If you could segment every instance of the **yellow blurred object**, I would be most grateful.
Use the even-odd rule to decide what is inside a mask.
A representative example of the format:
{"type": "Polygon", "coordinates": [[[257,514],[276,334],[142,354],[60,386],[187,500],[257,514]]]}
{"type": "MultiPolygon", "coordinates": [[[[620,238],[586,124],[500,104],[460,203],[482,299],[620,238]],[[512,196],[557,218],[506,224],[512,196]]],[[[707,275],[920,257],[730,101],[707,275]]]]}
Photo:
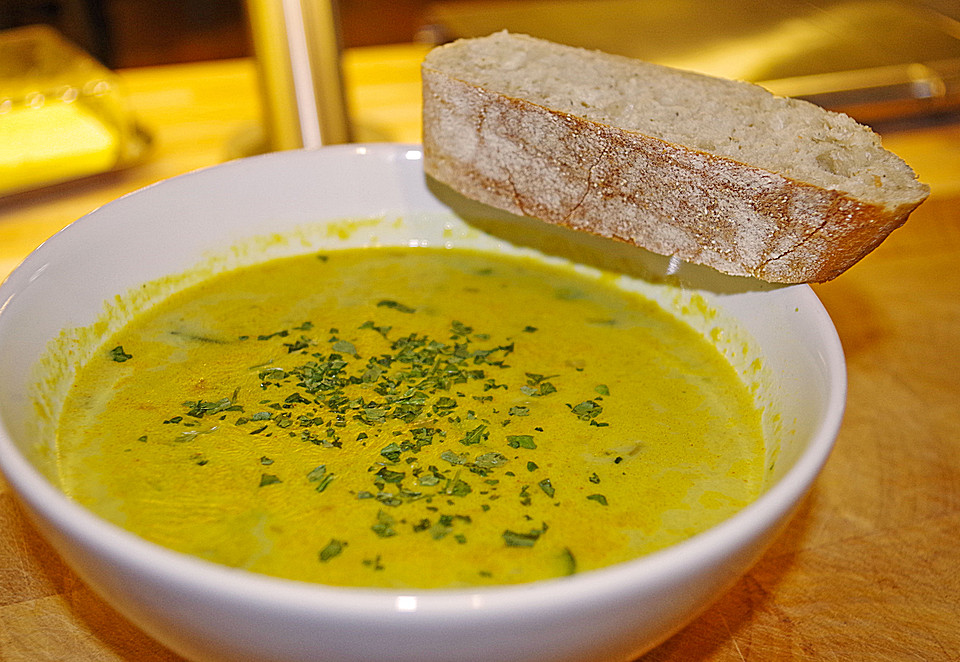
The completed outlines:
{"type": "Polygon", "coordinates": [[[0,33],[0,196],[111,170],[133,163],[143,155],[149,141],[130,116],[116,76],[47,26],[30,26],[0,33]]]}
{"type": "Polygon", "coordinates": [[[271,151],[304,148],[311,149],[326,145],[350,142],[352,138],[341,64],[341,50],[336,3],[326,0],[246,0],[246,7],[263,90],[267,147],[271,151]]]}

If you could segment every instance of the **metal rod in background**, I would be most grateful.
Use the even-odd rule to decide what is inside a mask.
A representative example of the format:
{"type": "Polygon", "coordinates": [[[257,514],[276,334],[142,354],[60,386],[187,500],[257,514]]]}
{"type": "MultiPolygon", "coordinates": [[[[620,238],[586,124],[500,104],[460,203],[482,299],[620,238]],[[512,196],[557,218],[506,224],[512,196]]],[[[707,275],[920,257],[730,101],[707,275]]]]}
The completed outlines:
{"type": "Polygon", "coordinates": [[[313,149],[324,145],[350,142],[351,134],[342,76],[339,24],[335,0],[247,0],[247,9],[261,84],[267,132],[267,148],[272,151],[303,148],[313,149]]]}

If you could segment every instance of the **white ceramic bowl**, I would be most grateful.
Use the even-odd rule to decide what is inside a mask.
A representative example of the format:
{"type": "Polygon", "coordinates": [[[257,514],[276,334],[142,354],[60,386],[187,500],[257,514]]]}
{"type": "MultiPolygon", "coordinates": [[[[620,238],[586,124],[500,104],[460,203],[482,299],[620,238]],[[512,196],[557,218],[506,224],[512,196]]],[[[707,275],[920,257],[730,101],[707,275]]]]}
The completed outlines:
{"type": "MultiPolygon", "coordinates": [[[[470,246],[515,253],[539,249],[632,272],[675,271],[673,264],[639,250],[530,221],[485,212],[424,181],[418,145],[352,145],[307,152],[286,152],[241,160],[169,180],[117,200],[79,220],[38,248],[0,287],[0,467],[37,526],[81,577],[142,629],[186,657],[198,660],[538,660],[625,660],[650,649],[689,622],[743,574],[789,519],[825,462],[839,428],[845,397],[844,361],[838,338],[827,314],[809,287],[766,287],[749,280],[722,277],[709,270],[683,266],[673,279],[685,283],[684,289],[624,278],[624,282],[674,309],[700,309],[699,296],[718,314],[692,315],[705,333],[723,321],[723,349],[735,363],[759,354],[765,367],[761,378],[741,366],[745,379],[760,379],[757,396],[767,402],[766,426],[780,435],[770,486],[761,498],[734,517],[685,542],[635,561],[562,579],[491,589],[401,592],[335,588],[276,579],[223,567],[163,549],[105,522],[61,493],[51,461],[52,421],[75,366],[90,352],[90,339],[70,329],[88,327],[104,316],[104,303],[121,294],[142,305],[165,289],[137,287],[177,272],[203,274],[274,256],[342,246],[381,244],[470,246]],[[382,217],[378,223],[343,223],[341,219],[382,217]],[[36,365],[43,355],[47,357],[40,386],[36,365]],[[54,347],[67,354],[50,361],[50,342],[54,347]]],[[[112,305],[109,316],[114,326],[124,322],[125,308],[112,305]]]]}

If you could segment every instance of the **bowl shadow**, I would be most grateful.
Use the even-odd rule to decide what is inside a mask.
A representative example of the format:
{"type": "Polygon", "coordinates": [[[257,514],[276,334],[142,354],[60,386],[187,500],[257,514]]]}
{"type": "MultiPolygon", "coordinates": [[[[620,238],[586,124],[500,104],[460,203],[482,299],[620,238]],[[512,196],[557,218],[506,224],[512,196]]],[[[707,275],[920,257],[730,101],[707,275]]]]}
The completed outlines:
{"type": "Polygon", "coordinates": [[[764,641],[763,658],[768,659],[789,659],[792,655],[793,625],[788,613],[777,604],[778,587],[791,572],[796,556],[803,548],[811,519],[809,515],[816,507],[816,486],[813,492],[802,501],[797,512],[785,529],[750,569],[725,593],[693,621],[659,646],[638,658],[633,662],[704,662],[723,659],[750,659],[749,650],[751,643],[760,638],[754,634],[762,629],[769,634],[762,637],[764,641]],[[780,633],[775,637],[769,636],[771,628],[780,633]]]}

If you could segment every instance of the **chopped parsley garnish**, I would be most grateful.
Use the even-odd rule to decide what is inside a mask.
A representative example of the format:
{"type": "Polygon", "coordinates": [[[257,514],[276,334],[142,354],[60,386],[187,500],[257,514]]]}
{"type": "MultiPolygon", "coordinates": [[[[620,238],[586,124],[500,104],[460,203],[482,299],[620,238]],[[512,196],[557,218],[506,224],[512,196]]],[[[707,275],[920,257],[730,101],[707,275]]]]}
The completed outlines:
{"type": "Polygon", "coordinates": [[[122,363],[134,357],[130,354],[126,353],[120,344],[109,351],[109,356],[113,361],[122,363]]]}
{"type": "Polygon", "coordinates": [[[533,547],[543,533],[546,529],[546,527],[540,530],[534,529],[526,533],[512,531],[508,529],[503,532],[502,537],[507,547],[533,547]]]}
{"type": "Polygon", "coordinates": [[[184,402],[183,406],[188,408],[186,415],[197,418],[215,415],[227,411],[243,411],[242,407],[237,404],[237,398],[239,394],[239,388],[233,392],[232,396],[222,398],[216,401],[209,401],[201,400],[184,402]]]}
{"type": "MultiPolygon", "coordinates": [[[[533,433],[504,435],[509,455],[491,448],[504,443],[490,434],[497,424],[519,427],[542,406],[535,400],[557,392],[563,375],[534,372],[506,372],[508,359],[516,350],[513,337],[501,343],[461,320],[452,320],[439,338],[417,333],[396,334],[393,328],[371,319],[357,327],[357,338],[343,339],[338,328],[328,328],[325,338],[312,322],[249,337],[273,342],[274,355],[247,369],[254,385],[245,392],[257,394],[241,400],[239,388],[219,399],[194,399],[183,402],[183,414],[167,418],[164,423],[195,427],[190,436],[217,430],[196,420],[238,413],[231,423],[258,437],[249,441],[266,451],[266,438],[282,435],[323,460],[298,480],[289,480],[287,489],[309,489],[321,494],[335,483],[339,448],[367,454],[367,467],[338,469],[343,481],[347,471],[365,471],[366,489],[351,488],[351,495],[366,508],[376,504],[376,518],[369,524],[369,534],[381,539],[426,533],[423,539],[467,544],[480,536],[463,529],[471,524],[470,516],[441,512],[467,502],[471,512],[493,517],[496,500],[515,492],[523,508],[532,508],[539,492],[554,500],[558,488],[550,477],[540,476],[526,483],[510,465],[526,466],[527,476],[542,469],[530,456],[539,447],[533,433]],[[421,503],[432,515],[408,516],[404,504],[421,503]],[[458,443],[426,454],[426,448],[454,441],[458,443]]],[[[604,384],[594,386],[597,399],[566,406],[581,420],[593,421],[604,409],[598,402],[610,393],[604,384]]],[[[500,535],[507,547],[533,547],[548,527],[505,531],[500,535]]],[[[348,542],[333,537],[317,554],[323,564],[341,556],[348,542]]],[[[379,300],[375,305],[413,316],[418,309],[390,299],[379,300]]],[[[286,482],[276,473],[260,473],[259,488],[286,482]]],[[[566,547],[560,559],[568,575],[576,572],[576,560],[566,547]]],[[[281,451],[255,455],[262,467],[271,467],[281,451]]],[[[357,561],[377,571],[384,568],[380,554],[357,561]]],[[[130,359],[119,345],[111,354],[115,361],[130,359]]],[[[594,493],[586,498],[607,505],[606,496],[594,493]]],[[[521,331],[531,335],[539,329],[525,325],[521,331]]],[[[600,483],[595,472],[587,480],[600,483]]]]}
{"type": "Polygon", "coordinates": [[[477,444],[489,437],[489,433],[487,431],[487,426],[481,424],[468,432],[459,442],[465,445],[470,445],[477,444]]]}
{"type": "Polygon", "coordinates": [[[384,307],[396,310],[400,312],[412,314],[416,312],[415,309],[404,305],[394,300],[382,300],[375,304],[379,307],[384,307]]]}
{"type": "Polygon", "coordinates": [[[262,487],[275,484],[282,482],[280,478],[276,475],[263,473],[260,478],[259,487],[262,487]]]}
{"type": "Polygon", "coordinates": [[[320,465],[307,474],[307,481],[310,483],[316,483],[315,492],[324,492],[334,479],[334,474],[327,472],[325,465],[320,465]]]}
{"type": "Polygon", "coordinates": [[[335,539],[331,539],[329,543],[319,552],[319,560],[322,562],[326,562],[341,554],[344,548],[347,544],[346,542],[335,539]]]}
{"type": "Polygon", "coordinates": [[[514,448],[534,449],[537,448],[536,444],[532,435],[507,435],[507,442],[509,447],[514,448]]]}
{"type": "Polygon", "coordinates": [[[545,478],[538,483],[538,485],[545,494],[549,497],[553,498],[555,494],[555,489],[552,484],[550,478],[545,478]]]}
{"type": "Polygon", "coordinates": [[[567,576],[572,575],[577,573],[577,562],[575,556],[569,548],[564,548],[562,555],[565,567],[565,573],[567,576]]]}
{"type": "Polygon", "coordinates": [[[378,536],[383,538],[390,537],[397,535],[397,531],[393,528],[396,523],[396,519],[389,514],[382,510],[379,510],[377,516],[377,522],[370,527],[378,536]]]}
{"type": "Polygon", "coordinates": [[[355,346],[351,342],[344,340],[338,340],[333,343],[332,348],[334,351],[344,353],[353,356],[357,356],[357,351],[355,346]]]}
{"type": "Polygon", "coordinates": [[[587,400],[576,405],[567,405],[575,415],[577,415],[580,420],[588,421],[594,418],[602,412],[603,407],[593,400],[587,400]]]}

